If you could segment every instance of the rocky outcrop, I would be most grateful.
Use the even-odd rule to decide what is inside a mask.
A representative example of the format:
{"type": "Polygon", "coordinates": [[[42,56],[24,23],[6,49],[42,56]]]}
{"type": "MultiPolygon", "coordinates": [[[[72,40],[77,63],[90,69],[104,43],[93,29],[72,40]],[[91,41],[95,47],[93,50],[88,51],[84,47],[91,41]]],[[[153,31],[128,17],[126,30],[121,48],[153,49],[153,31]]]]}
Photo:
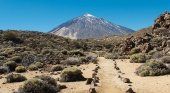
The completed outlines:
{"type": "MultiPolygon", "coordinates": [[[[154,25],[152,26],[152,30],[147,32],[152,32],[150,33],[143,33],[142,31],[143,35],[137,36],[135,36],[135,34],[132,36],[128,38],[123,42],[120,44],[121,50],[122,53],[124,54],[128,54],[131,49],[135,48],[139,48],[141,51],[142,52],[146,53],[150,51],[151,50],[156,49],[163,50],[165,48],[170,46],[169,42],[170,38],[170,13],[168,12],[164,12],[166,13],[161,14],[155,21],[154,25]]],[[[138,33],[140,33],[139,31],[138,33]]]]}

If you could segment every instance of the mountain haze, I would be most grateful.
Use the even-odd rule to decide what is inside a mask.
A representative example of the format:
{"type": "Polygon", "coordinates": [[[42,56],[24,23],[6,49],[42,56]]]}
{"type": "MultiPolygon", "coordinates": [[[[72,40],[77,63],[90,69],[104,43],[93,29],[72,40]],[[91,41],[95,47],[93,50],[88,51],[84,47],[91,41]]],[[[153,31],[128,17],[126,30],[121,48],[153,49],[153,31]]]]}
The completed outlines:
{"type": "Polygon", "coordinates": [[[97,38],[106,36],[117,35],[127,35],[133,32],[134,32],[134,31],[128,28],[118,25],[112,23],[103,19],[104,18],[98,18],[90,14],[85,14],[85,15],[75,18],[69,21],[62,24],[50,31],[50,33],[61,36],[66,37],[73,39],[82,39],[93,38],[97,38]]]}

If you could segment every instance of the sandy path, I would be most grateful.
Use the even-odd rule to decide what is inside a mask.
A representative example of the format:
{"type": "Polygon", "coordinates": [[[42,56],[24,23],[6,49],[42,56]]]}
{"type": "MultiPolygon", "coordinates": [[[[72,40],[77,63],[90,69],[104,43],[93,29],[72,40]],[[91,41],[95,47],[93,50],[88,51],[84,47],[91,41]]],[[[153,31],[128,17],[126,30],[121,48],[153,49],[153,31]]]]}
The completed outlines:
{"type": "MultiPolygon", "coordinates": [[[[132,82],[132,89],[137,93],[170,93],[170,75],[159,76],[153,77],[142,77],[138,76],[134,73],[137,67],[138,68],[141,64],[139,63],[130,63],[129,60],[125,60],[121,61],[122,60],[116,60],[117,64],[120,69],[124,74],[121,76],[124,77],[129,78],[132,82]]],[[[118,86],[123,88],[121,89],[127,89],[127,85],[122,83],[117,80],[117,85],[120,85],[118,86]]]]}
{"type": "Polygon", "coordinates": [[[114,70],[113,67],[114,69],[114,65],[112,60],[108,60],[102,57],[99,57],[99,65],[101,68],[99,71],[100,84],[101,84],[100,88],[99,89],[99,93],[123,93],[120,88],[117,87],[114,82],[114,78],[116,78],[116,73],[112,70],[114,70]]]}

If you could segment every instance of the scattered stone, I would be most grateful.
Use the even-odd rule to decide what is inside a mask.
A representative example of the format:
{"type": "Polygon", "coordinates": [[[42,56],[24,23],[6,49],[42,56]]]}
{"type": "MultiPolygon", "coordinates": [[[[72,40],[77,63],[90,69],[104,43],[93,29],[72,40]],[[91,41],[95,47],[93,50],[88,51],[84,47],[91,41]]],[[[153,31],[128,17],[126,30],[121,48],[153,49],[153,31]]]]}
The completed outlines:
{"type": "Polygon", "coordinates": [[[99,77],[95,77],[94,80],[94,82],[99,83],[99,77]]]}
{"type": "Polygon", "coordinates": [[[66,89],[68,87],[65,85],[59,85],[59,89],[66,89]]]}
{"type": "Polygon", "coordinates": [[[124,77],[122,81],[125,83],[131,83],[130,80],[131,79],[125,78],[124,77]]]}
{"type": "Polygon", "coordinates": [[[118,69],[118,73],[121,73],[120,69],[119,71],[118,69]]]}
{"type": "Polygon", "coordinates": [[[122,78],[119,74],[118,77],[118,78],[122,78]]]}
{"type": "Polygon", "coordinates": [[[95,71],[92,75],[92,78],[96,77],[97,73],[95,71]]]}
{"type": "Polygon", "coordinates": [[[136,93],[131,89],[133,88],[129,88],[126,92],[127,93],[136,93]]]}
{"type": "Polygon", "coordinates": [[[6,84],[6,82],[1,83],[4,84],[6,84]]]}
{"type": "Polygon", "coordinates": [[[116,70],[120,70],[120,68],[119,67],[115,67],[116,70]]]}
{"type": "Polygon", "coordinates": [[[89,91],[89,93],[97,93],[95,89],[96,88],[90,88],[89,91]]]}
{"type": "Polygon", "coordinates": [[[93,79],[91,78],[87,78],[86,85],[88,85],[92,83],[93,79]]]}

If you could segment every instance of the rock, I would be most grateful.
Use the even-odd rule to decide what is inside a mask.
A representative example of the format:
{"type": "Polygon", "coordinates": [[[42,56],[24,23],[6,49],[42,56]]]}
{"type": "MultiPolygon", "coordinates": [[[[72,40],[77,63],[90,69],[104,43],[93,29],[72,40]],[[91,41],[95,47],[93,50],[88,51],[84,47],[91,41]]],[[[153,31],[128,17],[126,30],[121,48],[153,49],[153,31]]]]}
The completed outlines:
{"type": "Polygon", "coordinates": [[[94,80],[94,82],[99,83],[99,77],[95,77],[94,80]]]}
{"type": "Polygon", "coordinates": [[[68,87],[65,85],[59,85],[59,89],[66,89],[68,87]]]}
{"type": "Polygon", "coordinates": [[[119,69],[118,72],[118,73],[122,73],[119,69]]]}
{"type": "Polygon", "coordinates": [[[92,84],[90,83],[94,80],[91,78],[87,78],[86,85],[92,84]]]}
{"type": "Polygon", "coordinates": [[[6,84],[6,82],[1,83],[4,84],[6,84]]]}
{"type": "Polygon", "coordinates": [[[136,93],[131,89],[133,88],[129,88],[125,93],[136,93]]]}
{"type": "Polygon", "coordinates": [[[120,70],[120,68],[119,67],[115,67],[116,70],[120,70]]]}
{"type": "Polygon", "coordinates": [[[92,75],[92,78],[96,77],[97,73],[95,71],[92,75]]]}
{"type": "Polygon", "coordinates": [[[127,78],[123,78],[122,81],[125,83],[132,83],[129,81],[131,80],[127,78]]]}
{"type": "Polygon", "coordinates": [[[89,93],[97,93],[95,89],[96,88],[90,88],[89,91],[89,93]]]}

